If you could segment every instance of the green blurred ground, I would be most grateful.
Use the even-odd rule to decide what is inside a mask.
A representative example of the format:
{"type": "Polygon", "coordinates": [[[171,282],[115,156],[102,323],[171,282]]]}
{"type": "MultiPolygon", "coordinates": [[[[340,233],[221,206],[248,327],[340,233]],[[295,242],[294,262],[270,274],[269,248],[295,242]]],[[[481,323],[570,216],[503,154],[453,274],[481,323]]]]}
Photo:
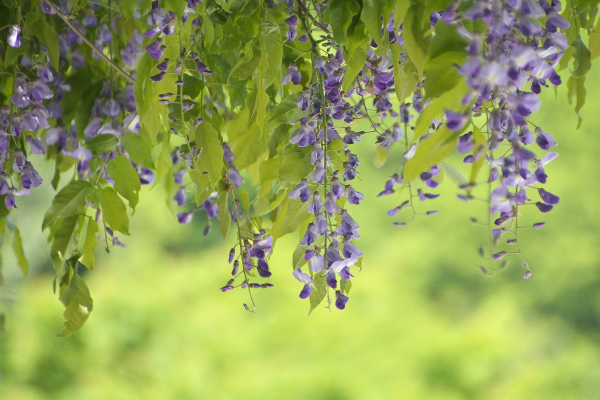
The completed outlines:
{"type": "MultiPolygon", "coordinates": [[[[90,319],[82,331],[65,340],[54,337],[61,329],[62,308],[52,292],[44,235],[39,232],[41,217],[52,198],[39,191],[28,200],[34,212],[23,202],[14,219],[24,233],[25,250],[32,262],[32,273],[25,279],[19,278],[12,256],[5,251],[5,283],[0,310],[7,313],[6,334],[0,336],[0,400],[75,399],[445,399],[600,399],[600,141],[597,128],[600,124],[596,78],[588,79],[589,95],[582,130],[575,131],[576,117],[566,104],[564,84],[556,102],[549,93],[544,97],[543,112],[535,119],[557,138],[561,156],[546,168],[550,178],[546,189],[561,196],[561,205],[544,218],[549,224],[542,230],[525,232],[522,245],[534,274],[530,282],[522,279],[524,271],[516,259],[505,272],[490,279],[479,272],[477,250],[488,232],[469,223],[469,216],[483,216],[483,210],[455,199],[456,187],[448,180],[442,187],[443,196],[426,206],[443,211],[434,217],[421,217],[406,228],[395,228],[384,212],[400,201],[392,198],[375,198],[394,165],[375,170],[370,162],[373,149],[368,138],[362,152],[361,181],[355,186],[368,197],[354,215],[361,227],[359,245],[366,254],[362,272],[356,274],[347,310],[331,313],[321,307],[307,318],[308,302],[297,299],[301,286],[292,276],[291,260],[296,234],[279,241],[272,262],[274,289],[256,291],[257,314],[251,314],[242,309],[248,293],[237,290],[224,294],[218,290],[228,279],[227,253],[233,239],[222,241],[216,228],[209,238],[202,238],[202,221],[180,227],[166,206],[160,189],[145,194],[134,217],[127,249],[118,249],[108,256],[100,250],[97,270],[85,276],[96,304],[90,319]]],[[[543,217],[533,208],[527,214],[533,223],[543,217]]]]}

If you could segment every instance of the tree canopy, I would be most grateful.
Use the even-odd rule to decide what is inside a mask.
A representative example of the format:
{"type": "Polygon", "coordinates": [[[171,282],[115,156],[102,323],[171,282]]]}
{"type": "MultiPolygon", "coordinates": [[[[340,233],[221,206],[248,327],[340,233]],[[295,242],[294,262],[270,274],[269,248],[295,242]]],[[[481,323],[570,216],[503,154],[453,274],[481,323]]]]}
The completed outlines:
{"type": "Polygon", "coordinates": [[[361,268],[360,229],[351,214],[359,211],[364,195],[355,190],[352,183],[360,174],[356,143],[376,146],[374,164],[392,163],[398,171],[381,184],[380,196],[394,196],[399,206],[387,211],[391,224],[401,227],[419,217],[438,213],[427,204],[439,196],[435,189],[446,177],[457,185],[459,201],[487,203],[487,218],[472,221],[490,228],[489,246],[480,249],[483,274],[493,274],[507,267],[510,259],[519,260],[527,280],[533,275],[521,251],[519,233],[526,228],[541,228],[545,223],[523,224],[521,214],[549,213],[561,200],[543,187],[548,179],[544,166],[556,158],[554,137],[528,118],[540,109],[539,93],[566,83],[569,102],[575,106],[574,127],[582,124],[579,113],[586,100],[585,78],[600,51],[600,39],[596,26],[599,1],[540,0],[331,0],[327,1],[217,0],[98,0],[31,1],[3,0],[0,9],[0,223],[0,235],[9,237],[23,275],[29,267],[21,245],[22,232],[11,222],[10,211],[42,184],[50,184],[57,192],[40,225],[52,242],[50,255],[56,275],[53,286],[65,308],[64,337],[83,327],[94,306],[79,268],[95,269],[95,251],[122,245],[122,235],[127,235],[142,185],[163,186],[168,201],[181,207],[177,222],[188,224],[197,212],[208,216],[205,235],[216,223],[224,239],[231,230],[235,237],[228,259],[233,271],[220,290],[247,289],[250,300],[245,309],[253,311],[252,291],[271,288],[270,275],[283,272],[269,267],[269,259],[280,237],[297,232],[300,240],[291,260],[292,276],[299,281],[300,298],[308,299],[311,311],[322,303],[342,309],[346,308],[355,274],[361,268]],[[29,159],[37,156],[55,165],[52,182],[44,182],[29,159]],[[465,175],[448,157],[458,152],[471,171],[465,175]],[[402,157],[389,157],[391,148],[402,148],[402,157]]]}

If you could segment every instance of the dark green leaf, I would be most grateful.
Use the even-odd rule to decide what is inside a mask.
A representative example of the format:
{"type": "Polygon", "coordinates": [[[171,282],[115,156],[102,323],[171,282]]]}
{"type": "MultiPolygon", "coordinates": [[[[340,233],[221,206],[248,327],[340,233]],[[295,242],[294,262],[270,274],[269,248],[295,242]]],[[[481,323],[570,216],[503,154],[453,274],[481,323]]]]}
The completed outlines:
{"type": "Polygon", "coordinates": [[[352,11],[352,7],[350,7],[350,3],[356,3],[356,0],[330,0],[326,12],[325,16],[331,26],[334,39],[339,45],[345,45],[347,42],[347,37],[346,32],[351,24],[354,13],[352,11]]]}
{"type": "Polygon", "coordinates": [[[46,212],[43,221],[42,228],[43,230],[50,226],[55,224],[57,219],[70,216],[79,213],[81,209],[85,206],[86,198],[90,194],[92,187],[87,181],[74,180],[65,186],[55,197],[50,208],[46,212]]]}

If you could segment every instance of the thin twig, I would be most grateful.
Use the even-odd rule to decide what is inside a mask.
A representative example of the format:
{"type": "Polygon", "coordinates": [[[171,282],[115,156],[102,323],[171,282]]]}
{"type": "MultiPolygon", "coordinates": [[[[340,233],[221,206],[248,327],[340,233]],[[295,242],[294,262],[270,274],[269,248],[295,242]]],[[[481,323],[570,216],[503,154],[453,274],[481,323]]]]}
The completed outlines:
{"type": "Polygon", "coordinates": [[[69,18],[64,14],[49,0],[44,0],[49,6],[70,28],[89,46],[95,51],[113,68],[128,80],[133,83],[136,81],[133,77],[123,70],[101,51],[80,32],[78,30],[69,20],[69,18]]]}

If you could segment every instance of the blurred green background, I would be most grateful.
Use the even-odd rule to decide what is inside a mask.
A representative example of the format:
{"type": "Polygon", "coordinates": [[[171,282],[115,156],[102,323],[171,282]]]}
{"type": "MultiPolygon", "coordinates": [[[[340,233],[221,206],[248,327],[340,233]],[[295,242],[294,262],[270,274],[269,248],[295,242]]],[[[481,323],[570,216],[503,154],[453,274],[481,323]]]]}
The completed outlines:
{"type": "Polygon", "coordinates": [[[405,228],[395,228],[384,212],[402,202],[399,198],[375,198],[396,166],[392,159],[379,171],[372,166],[373,147],[368,137],[359,151],[363,161],[356,187],[368,197],[360,207],[350,209],[361,228],[359,244],[366,254],[361,272],[356,272],[347,310],[330,312],[321,306],[308,318],[309,301],[297,298],[302,286],[292,277],[291,258],[298,235],[289,235],[278,242],[271,263],[275,288],[255,291],[257,313],[246,312],[241,304],[250,302],[245,291],[220,292],[231,271],[226,259],[234,237],[222,241],[217,228],[205,239],[202,217],[187,226],[178,225],[160,189],[144,193],[132,222],[131,237],[120,237],[129,247],[107,254],[99,247],[97,270],[85,276],[94,300],[94,311],[83,329],[71,337],[59,340],[63,309],[52,292],[52,275],[45,235],[40,232],[41,218],[53,198],[50,190],[38,190],[20,201],[13,218],[23,233],[26,254],[31,261],[31,273],[21,278],[9,249],[3,249],[7,282],[0,290],[0,312],[6,312],[5,334],[0,334],[0,400],[8,399],[367,399],[600,399],[600,142],[597,131],[600,124],[599,94],[591,89],[600,86],[598,70],[588,76],[588,97],[582,129],[576,131],[576,117],[566,100],[566,84],[561,87],[556,101],[551,89],[544,93],[542,111],[533,119],[558,139],[560,158],[547,166],[549,190],[563,199],[553,212],[544,216],[531,206],[524,218],[549,223],[543,230],[523,230],[522,247],[534,275],[529,282],[522,278],[525,271],[516,258],[506,270],[492,278],[481,274],[477,248],[487,240],[488,230],[471,224],[468,217],[484,217],[483,207],[456,199],[456,186],[448,180],[441,186],[442,197],[422,205],[421,212],[433,208],[441,210],[437,216],[421,217],[405,228]]]}

